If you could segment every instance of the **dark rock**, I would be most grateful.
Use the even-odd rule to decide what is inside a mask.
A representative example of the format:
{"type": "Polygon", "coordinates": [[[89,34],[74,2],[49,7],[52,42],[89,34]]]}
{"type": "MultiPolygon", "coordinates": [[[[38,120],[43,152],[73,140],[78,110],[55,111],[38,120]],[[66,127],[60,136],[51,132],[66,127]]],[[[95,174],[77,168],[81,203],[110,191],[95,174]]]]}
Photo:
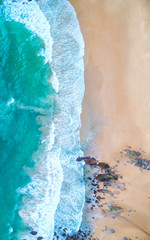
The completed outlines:
{"type": "Polygon", "coordinates": [[[112,185],[111,184],[110,182],[109,182],[104,182],[104,183],[103,187],[107,187],[106,188],[112,185]]]}
{"type": "Polygon", "coordinates": [[[90,184],[93,186],[97,186],[98,185],[94,183],[90,184]]]}
{"type": "Polygon", "coordinates": [[[109,169],[110,167],[107,163],[101,162],[100,163],[99,162],[97,166],[101,168],[102,169],[109,169]]]}
{"type": "Polygon", "coordinates": [[[150,170],[150,160],[146,159],[143,159],[140,157],[141,158],[137,157],[136,158],[131,160],[130,163],[133,164],[138,167],[145,169],[150,170]]]}
{"type": "Polygon", "coordinates": [[[87,203],[91,203],[91,199],[87,199],[86,202],[87,203]]]}
{"type": "Polygon", "coordinates": [[[135,161],[135,166],[143,167],[142,166],[142,162],[143,162],[141,158],[136,158],[135,161]]]}
{"type": "Polygon", "coordinates": [[[133,157],[137,157],[141,156],[141,153],[138,151],[132,151],[128,149],[124,149],[123,151],[127,153],[129,155],[133,157]]]}
{"type": "Polygon", "coordinates": [[[91,157],[87,156],[89,157],[79,157],[75,160],[78,161],[85,161],[86,164],[93,166],[97,166],[98,161],[94,158],[92,157],[91,157]]]}
{"type": "Polygon", "coordinates": [[[118,176],[116,175],[112,175],[113,179],[113,180],[117,181],[118,180],[118,176]]]}
{"type": "Polygon", "coordinates": [[[93,178],[89,177],[86,179],[93,180],[91,179],[93,178]]]}
{"type": "Polygon", "coordinates": [[[101,182],[108,182],[112,180],[118,180],[118,176],[117,175],[105,174],[100,174],[96,176],[96,179],[101,182]]]}
{"type": "Polygon", "coordinates": [[[97,196],[97,200],[100,200],[102,198],[99,196],[97,196]]]}
{"type": "Polygon", "coordinates": [[[36,239],[38,240],[42,240],[44,238],[40,236],[36,239]]]}
{"type": "Polygon", "coordinates": [[[103,193],[110,193],[110,191],[105,189],[101,189],[100,192],[103,193]]]}
{"type": "Polygon", "coordinates": [[[36,235],[38,233],[36,231],[32,231],[30,232],[32,235],[36,235]]]}

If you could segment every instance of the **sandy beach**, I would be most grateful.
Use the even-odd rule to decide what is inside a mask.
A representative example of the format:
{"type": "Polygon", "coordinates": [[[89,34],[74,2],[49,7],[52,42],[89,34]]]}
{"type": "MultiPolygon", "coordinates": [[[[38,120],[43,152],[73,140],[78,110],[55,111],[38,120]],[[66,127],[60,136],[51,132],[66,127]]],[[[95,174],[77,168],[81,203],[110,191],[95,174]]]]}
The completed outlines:
{"type": "MultiPolygon", "coordinates": [[[[93,156],[100,161],[108,163],[121,177],[113,184],[106,189],[113,194],[104,193],[105,197],[101,202],[102,207],[97,207],[95,211],[96,219],[96,228],[94,238],[101,240],[139,239],[144,240],[150,240],[150,171],[134,165],[136,157],[135,155],[133,160],[129,155],[124,154],[123,150],[127,149],[140,152],[142,159],[150,159],[150,27],[150,1],[146,0],[103,0],[70,0],[76,11],[85,43],[85,94],[83,103],[81,139],[82,146],[86,155],[93,156]],[[110,205],[118,206],[117,213],[115,218],[111,217],[110,205]],[[108,230],[113,229],[113,234],[108,230]]],[[[100,188],[104,187],[100,184],[100,188]]]]}

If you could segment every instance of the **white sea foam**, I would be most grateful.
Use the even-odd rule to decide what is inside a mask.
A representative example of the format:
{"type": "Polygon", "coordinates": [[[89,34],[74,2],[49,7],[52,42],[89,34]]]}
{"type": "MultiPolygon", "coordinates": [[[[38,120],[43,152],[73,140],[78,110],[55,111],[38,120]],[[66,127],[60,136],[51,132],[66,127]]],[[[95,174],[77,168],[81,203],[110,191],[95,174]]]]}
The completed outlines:
{"type": "Polygon", "coordinates": [[[16,99],[12,98],[7,102],[7,106],[9,106],[13,103],[16,101],[14,100],[16,99]]]}
{"type": "Polygon", "coordinates": [[[55,216],[55,231],[60,235],[60,239],[66,238],[61,235],[60,227],[67,228],[66,233],[72,234],[79,229],[82,217],[82,210],[84,203],[84,193],[83,172],[82,165],[76,162],[76,158],[83,155],[80,145],[80,122],[81,104],[84,92],[84,66],[83,62],[84,48],[84,43],[75,11],[69,2],[65,0],[45,0],[37,2],[39,5],[51,26],[51,34],[53,39],[52,66],[57,76],[59,83],[59,92],[56,101],[60,112],[54,120],[57,131],[55,137],[56,141],[61,147],[60,158],[63,171],[64,179],[61,190],[60,201],[55,216]]]}

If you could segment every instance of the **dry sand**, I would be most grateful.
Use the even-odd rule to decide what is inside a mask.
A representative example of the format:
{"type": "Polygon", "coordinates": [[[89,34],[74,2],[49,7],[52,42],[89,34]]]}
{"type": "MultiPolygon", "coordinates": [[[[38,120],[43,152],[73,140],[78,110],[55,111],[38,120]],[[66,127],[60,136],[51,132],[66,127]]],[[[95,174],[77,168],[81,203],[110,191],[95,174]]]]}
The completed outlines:
{"type": "MultiPolygon", "coordinates": [[[[95,235],[98,239],[103,240],[123,239],[125,236],[132,239],[137,239],[146,240],[150,239],[150,171],[143,170],[130,164],[126,164],[124,158],[120,157],[120,151],[128,146],[132,146],[134,150],[143,150],[146,152],[145,157],[150,158],[150,0],[70,0],[71,4],[75,7],[85,42],[85,81],[86,89],[83,103],[82,126],[81,138],[86,155],[91,155],[104,162],[108,163],[112,166],[116,164],[116,160],[120,161],[117,170],[124,179],[119,180],[125,186],[124,190],[116,190],[116,186],[112,187],[117,195],[118,199],[115,199],[115,203],[123,208],[124,212],[114,219],[108,217],[104,217],[100,207],[97,211],[98,218],[96,220],[97,225],[95,235]],[[115,234],[109,233],[107,229],[104,233],[105,226],[115,229],[115,234]],[[132,210],[132,214],[129,214],[128,210],[132,210]]],[[[114,198],[106,197],[108,201],[114,201],[114,198]]]]}

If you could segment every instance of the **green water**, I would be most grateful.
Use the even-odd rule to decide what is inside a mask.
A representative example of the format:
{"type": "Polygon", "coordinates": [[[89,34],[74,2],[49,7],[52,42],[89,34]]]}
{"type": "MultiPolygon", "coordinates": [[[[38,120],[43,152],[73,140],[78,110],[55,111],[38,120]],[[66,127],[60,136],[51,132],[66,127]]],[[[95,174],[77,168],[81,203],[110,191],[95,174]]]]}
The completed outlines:
{"type": "MultiPolygon", "coordinates": [[[[40,138],[42,134],[39,129],[40,127],[37,121],[37,116],[41,114],[47,114],[53,106],[53,100],[47,100],[47,96],[55,93],[51,85],[48,81],[52,73],[50,66],[47,62],[45,65],[45,58],[42,56],[38,56],[42,49],[44,49],[44,43],[38,36],[34,35],[21,24],[13,21],[7,23],[1,13],[0,20],[0,240],[16,239],[16,233],[25,227],[21,221],[21,219],[18,214],[18,211],[21,206],[21,197],[16,190],[21,187],[27,184],[30,180],[25,171],[24,166],[32,168],[34,167],[33,154],[37,149],[40,142],[40,138]],[[14,230],[10,238],[9,231],[10,225],[14,230]],[[15,102],[8,103],[13,98],[15,102]]],[[[50,111],[51,115],[48,117],[52,118],[52,112],[50,111]]]]}

